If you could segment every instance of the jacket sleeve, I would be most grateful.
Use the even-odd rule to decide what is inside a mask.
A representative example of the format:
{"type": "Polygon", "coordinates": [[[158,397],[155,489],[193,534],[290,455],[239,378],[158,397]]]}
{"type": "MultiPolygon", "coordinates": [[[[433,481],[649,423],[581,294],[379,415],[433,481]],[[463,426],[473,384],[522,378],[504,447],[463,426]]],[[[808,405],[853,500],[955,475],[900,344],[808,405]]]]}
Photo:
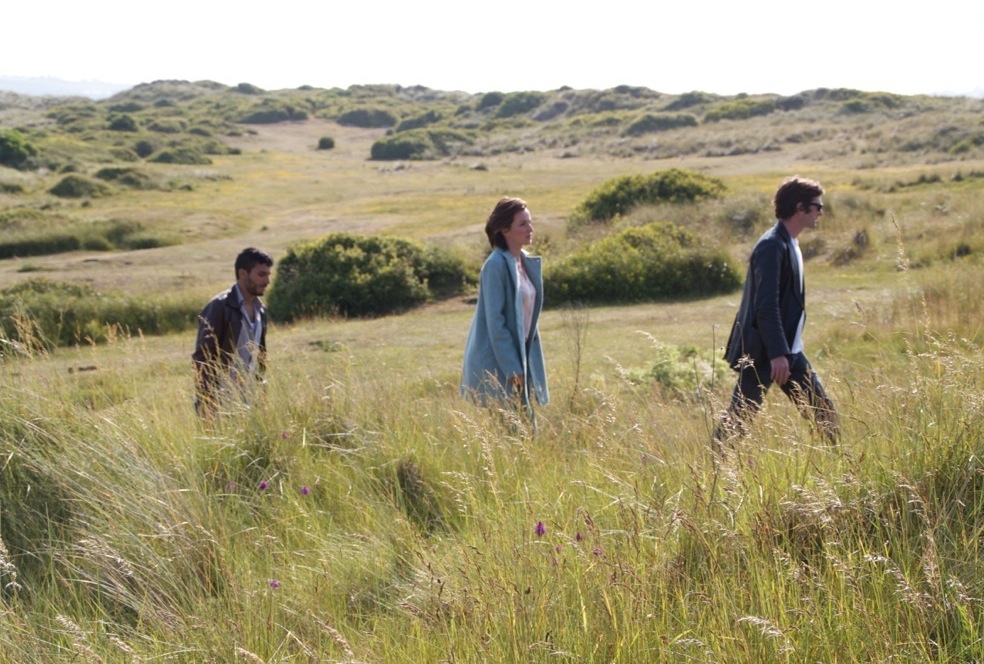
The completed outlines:
{"type": "Polygon", "coordinates": [[[207,304],[199,316],[199,327],[195,350],[192,356],[195,369],[196,392],[199,398],[208,400],[214,397],[214,393],[223,363],[221,355],[223,346],[222,337],[225,333],[225,302],[216,298],[207,304]]]}
{"type": "Polygon", "coordinates": [[[511,281],[507,272],[508,263],[504,260],[493,260],[487,262],[482,271],[480,278],[480,288],[483,292],[486,322],[493,352],[498,366],[506,376],[523,375],[523,367],[519,349],[514,334],[507,325],[507,307],[515,305],[514,299],[515,295],[511,293],[511,281]]]}
{"type": "Polygon", "coordinates": [[[752,276],[755,280],[755,295],[753,304],[756,321],[770,360],[790,353],[790,349],[784,332],[780,307],[781,303],[781,277],[783,256],[785,252],[783,244],[776,240],[760,242],[753,252],[752,261],[753,267],[752,276]]]}

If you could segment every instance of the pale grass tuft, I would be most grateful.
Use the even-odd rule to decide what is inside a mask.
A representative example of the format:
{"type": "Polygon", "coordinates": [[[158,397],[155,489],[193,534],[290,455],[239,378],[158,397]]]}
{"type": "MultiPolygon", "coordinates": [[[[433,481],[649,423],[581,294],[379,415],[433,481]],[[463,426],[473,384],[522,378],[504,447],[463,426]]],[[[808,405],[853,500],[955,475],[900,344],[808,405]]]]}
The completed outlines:
{"type": "Polygon", "coordinates": [[[237,655],[245,661],[250,662],[253,664],[265,664],[264,660],[255,654],[241,647],[237,647],[236,650],[237,655]]]}
{"type": "Polygon", "coordinates": [[[326,620],[322,620],[321,623],[322,629],[327,633],[334,643],[340,647],[347,658],[351,661],[355,662],[355,656],[350,644],[340,632],[336,629],[326,620]]]}

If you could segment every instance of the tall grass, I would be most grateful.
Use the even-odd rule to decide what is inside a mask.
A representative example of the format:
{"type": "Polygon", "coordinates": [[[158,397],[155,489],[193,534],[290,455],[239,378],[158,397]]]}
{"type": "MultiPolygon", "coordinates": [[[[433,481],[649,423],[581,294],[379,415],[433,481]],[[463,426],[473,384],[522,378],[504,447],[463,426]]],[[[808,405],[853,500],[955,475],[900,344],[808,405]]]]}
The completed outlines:
{"type": "Polygon", "coordinates": [[[980,534],[984,521],[981,417],[984,387],[980,347],[922,303],[919,284],[901,283],[898,298],[913,298],[912,315],[889,322],[884,311],[858,323],[869,330],[836,342],[870,358],[869,371],[833,370],[825,375],[846,421],[843,447],[827,449],[787,404],[771,398],[749,435],[724,459],[711,455],[708,439],[729,384],[674,396],[627,380],[587,381],[578,371],[591,318],[567,316],[561,324],[575,342],[555,361],[554,404],[540,409],[536,435],[510,413],[479,410],[458,399],[451,365],[407,372],[402,364],[367,366],[353,350],[283,358],[258,402],[232,411],[209,428],[194,419],[185,364],[169,363],[147,384],[145,339],[122,337],[89,351],[106,376],[66,372],[49,356],[13,360],[11,378],[0,387],[0,580],[0,661],[122,661],[167,658],[183,661],[829,661],[970,661],[982,655],[980,534]],[[882,324],[903,336],[900,344],[879,334],[882,324]]]}

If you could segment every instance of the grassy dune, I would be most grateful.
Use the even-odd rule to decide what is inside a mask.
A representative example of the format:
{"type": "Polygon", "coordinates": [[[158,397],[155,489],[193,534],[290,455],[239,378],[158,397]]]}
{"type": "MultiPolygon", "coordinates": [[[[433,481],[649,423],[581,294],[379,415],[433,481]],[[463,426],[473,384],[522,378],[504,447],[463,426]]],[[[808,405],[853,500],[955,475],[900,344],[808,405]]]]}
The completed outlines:
{"type": "MultiPolygon", "coordinates": [[[[547,311],[541,324],[552,394],[535,437],[510,413],[478,410],[457,397],[458,372],[473,305],[466,298],[436,303],[400,316],[358,320],[314,320],[272,327],[269,383],[260,401],[205,428],[190,407],[192,332],[160,336],[115,332],[102,344],[15,353],[5,344],[0,410],[0,661],[675,662],[695,661],[968,662],[984,658],[980,545],[984,516],[982,194],[984,164],[972,161],[870,168],[783,152],[649,161],[594,155],[563,159],[539,153],[399,164],[370,162],[363,155],[382,132],[315,120],[262,127],[232,141],[244,154],[216,157],[207,168],[158,166],[170,175],[200,173],[189,191],[128,193],[60,207],[81,218],[134,217],[188,236],[181,244],[139,251],[85,252],[0,261],[0,287],[40,274],[137,295],[204,299],[229,284],[234,253],[251,243],[281,255],[292,242],[334,230],[386,233],[447,244],[479,261],[483,216],[500,193],[529,199],[546,261],[588,238],[567,236],[564,220],[589,190],[611,176],[677,165],[699,169],[726,181],[727,197],[688,208],[648,207],[620,223],[672,220],[724,242],[740,262],[769,221],[768,199],[782,175],[794,172],[819,179],[829,188],[820,230],[802,237],[807,261],[807,349],[843,415],[845,436],[839,449],[826,448],[785,399],[772,395],[749,436],[724,459],[713,458],[707,440],[732,387],[732,374],[702,371],[719,354],[741,293],[694,301],[547,311]],[[680,388],[637,379],[668,346],[695,346],[697,354],[683,365],[699,386],[680,388]],[[312,149],[326,132],[338,141],[334,152],[312,149]]],[[[0,200],[7,207],[47,200],[39,188],[0,200]]]]}

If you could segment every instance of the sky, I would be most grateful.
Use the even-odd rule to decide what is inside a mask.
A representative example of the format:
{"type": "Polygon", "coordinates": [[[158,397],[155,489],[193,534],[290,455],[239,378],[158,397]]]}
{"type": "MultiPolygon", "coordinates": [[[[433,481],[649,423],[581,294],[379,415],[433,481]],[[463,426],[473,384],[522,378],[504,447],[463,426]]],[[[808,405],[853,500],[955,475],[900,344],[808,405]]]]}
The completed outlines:
{"type": "Polygon", "coordinates": [[[0,44],[0,77],[41,77],[132,85],[161,79],[210,80],[230,85],[246,82],[270,90],[309,85],[320,88],[383,83],[470,92],[606,88],[627,84],[672,94],[696,90],[724,95],[770,93],[789,95],[805,90],[841,87],[906,94],[984,94],[983,46],[984,0],[835,0],[795,3],[785,0],[495,0],[479,2],[464,0],[333,0],[253,3],[222,0],[172,0],[154,4],[125,0],[8,0],[3,9],[4,30],[0,44]]]}

